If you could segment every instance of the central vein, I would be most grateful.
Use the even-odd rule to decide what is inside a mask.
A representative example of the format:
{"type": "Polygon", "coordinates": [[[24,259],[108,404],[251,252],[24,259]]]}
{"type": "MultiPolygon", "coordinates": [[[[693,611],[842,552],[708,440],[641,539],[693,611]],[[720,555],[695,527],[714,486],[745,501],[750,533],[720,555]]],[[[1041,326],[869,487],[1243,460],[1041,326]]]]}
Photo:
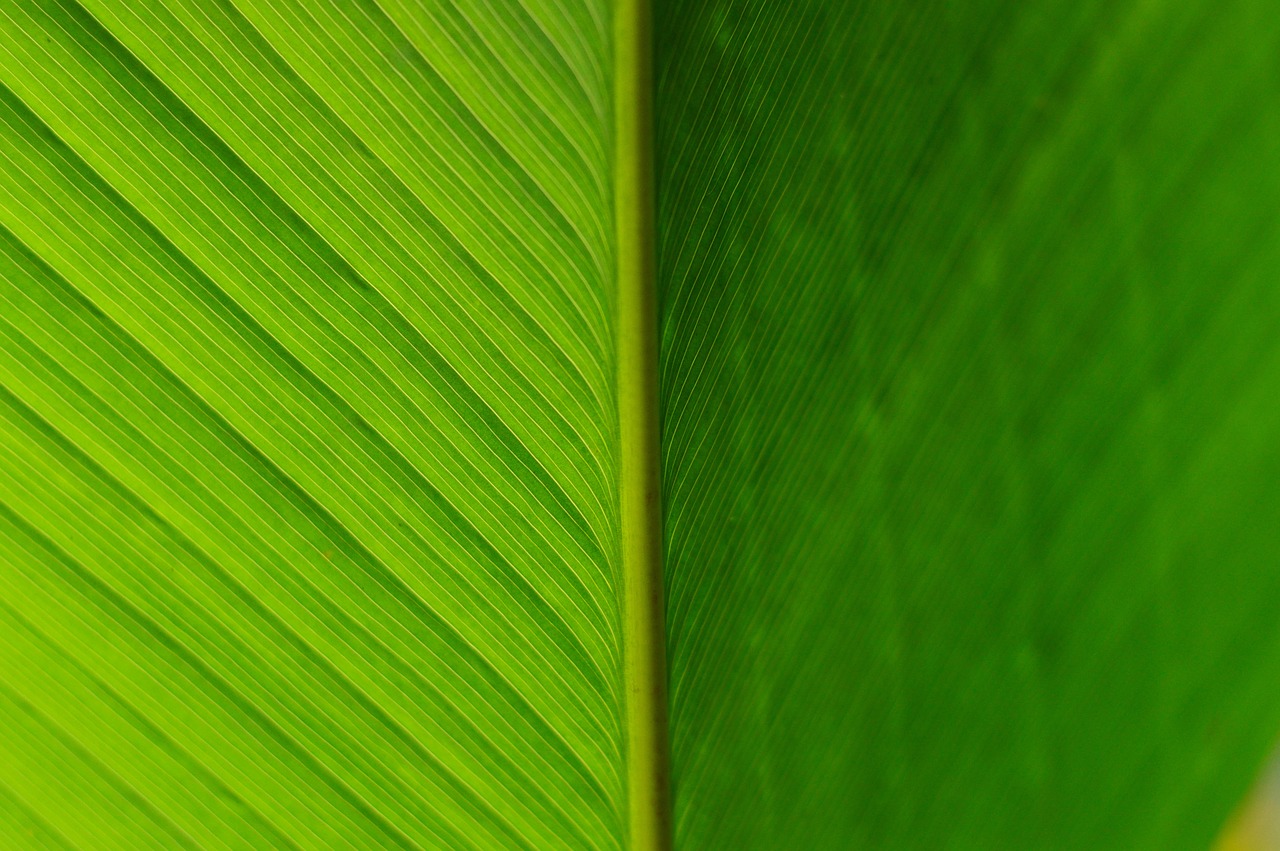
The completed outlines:
{"type": "Polygon", "coordinates": [[[634,851],[664,851],[671,847],[664,629],[662,595],[657,393],[657,330],[654,276],[651,46],[648,0],[616,0],[614,34],[615,76],[615,216],[617,231],[619,429],[621,448],[620,502],[622,542],[624,647],[630,849],[634,851]]]}

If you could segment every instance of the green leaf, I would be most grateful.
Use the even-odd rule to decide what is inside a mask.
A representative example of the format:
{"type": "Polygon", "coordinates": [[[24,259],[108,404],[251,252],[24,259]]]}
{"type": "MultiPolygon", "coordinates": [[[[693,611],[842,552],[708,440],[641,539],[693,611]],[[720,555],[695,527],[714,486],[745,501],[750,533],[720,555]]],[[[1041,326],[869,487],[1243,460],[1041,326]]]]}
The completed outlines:
{"type": "Polygon", "coordinates": [[[925,0],[656,0],[158,0],[0,1],[0,846],[18,848],[1142,849],[1204,848],[1241,795],[1280,722],[1280,488],[1280,165],[1280,20],[1265,0],[925,0]]]}
{"type": "Polygon", "coordinates": [[[1205,849],[1260,763],[1280,719],[1280,234],[1280,22],[1273,2],[1220,2],[747,2],[659,0],[656,11],[660,269],[671,719],[678,848],[1205,849]]]}
{"type": "Polygon", "coordinates": [[[76,847],[617,847],[623,840],[622,698],[610,104],[609,14],[601,7],[384,4],[103,3],[9,3],[0,17],[0,385],[0,631],[0,781],[19,811],[76,847]]]}

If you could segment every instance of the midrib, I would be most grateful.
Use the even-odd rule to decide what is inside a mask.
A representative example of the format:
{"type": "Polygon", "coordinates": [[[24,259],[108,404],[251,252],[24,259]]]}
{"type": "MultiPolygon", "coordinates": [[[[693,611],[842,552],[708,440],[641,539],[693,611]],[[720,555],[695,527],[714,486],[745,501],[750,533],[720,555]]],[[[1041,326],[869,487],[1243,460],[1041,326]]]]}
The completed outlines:
{"type": "Polygon", "coordinates": [[[662,594],[657,395],[657,328],[654,280],[651,47],[649,0],[616,0],[614,25],[615,205],[618,296],[617,340],[620,453],[620,499],[623,579],[624,658],[629,836],[631,851],[664,851],[671,847],[664,628],[662,594]]]}

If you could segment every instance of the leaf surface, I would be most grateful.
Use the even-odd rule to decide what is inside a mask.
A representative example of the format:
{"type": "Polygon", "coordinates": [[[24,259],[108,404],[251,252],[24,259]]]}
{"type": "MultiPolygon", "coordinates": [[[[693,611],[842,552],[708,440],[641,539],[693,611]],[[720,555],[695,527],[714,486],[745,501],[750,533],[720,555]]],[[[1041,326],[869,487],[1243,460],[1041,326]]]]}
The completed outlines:
{"type": "Polygon", "coordinates": [[[603,4],[515,4],[103,2],[6,4],[0,17],[0,625],[0,787],[8,810],[73,847],[617,847],[623,796],[613,289],[609,18],[603,4]]]}
{"type": "Polygon", "coordinates": [[[4,0],[0,23],[0,844],[7,848],[663,848],[663,788],[672,782],[678,849],[1204,848],[1242,792],[1280,720],[1280,490],[1280,240],[1280,21],[1266,0],[977,0],[970,2],[655,0],[657,277],[649,271],[644,2],[594,0],[4,0]],[[672,769],[665,777],[661,656],[651,520],[663,510],[672,769]],[[663,504],[652,492],[655,369],[661,390],[663,504]],[[657,284],[660,353],[646,322],[657,284]]]}
{"type": "Polygon", "coordinates": [[[1280,488],[1280,218],[1280,18],[1268,1],[972,2],[661,0],[656,3],[658,212],[667,595],[675,831],[679,848],[1204,849],[1260,764],[1280,716],[1280,488]]]}

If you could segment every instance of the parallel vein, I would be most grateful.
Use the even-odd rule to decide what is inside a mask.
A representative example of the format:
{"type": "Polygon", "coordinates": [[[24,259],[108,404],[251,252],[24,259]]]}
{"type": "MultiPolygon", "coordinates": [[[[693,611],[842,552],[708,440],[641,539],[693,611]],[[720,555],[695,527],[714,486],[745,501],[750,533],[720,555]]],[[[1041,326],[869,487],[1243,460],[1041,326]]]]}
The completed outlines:
{"type": "Polygon", "coordinates": [[[0,782],[0,820],[20,819],[34,842],[113,847],[613,848],[625,845],[624,718],[611,128],[601,118],[613,96],[607,5],[530,1],[496,12],[490,4],[148,2],[16,0],[0,9],[0,663],[0,782]]]}

